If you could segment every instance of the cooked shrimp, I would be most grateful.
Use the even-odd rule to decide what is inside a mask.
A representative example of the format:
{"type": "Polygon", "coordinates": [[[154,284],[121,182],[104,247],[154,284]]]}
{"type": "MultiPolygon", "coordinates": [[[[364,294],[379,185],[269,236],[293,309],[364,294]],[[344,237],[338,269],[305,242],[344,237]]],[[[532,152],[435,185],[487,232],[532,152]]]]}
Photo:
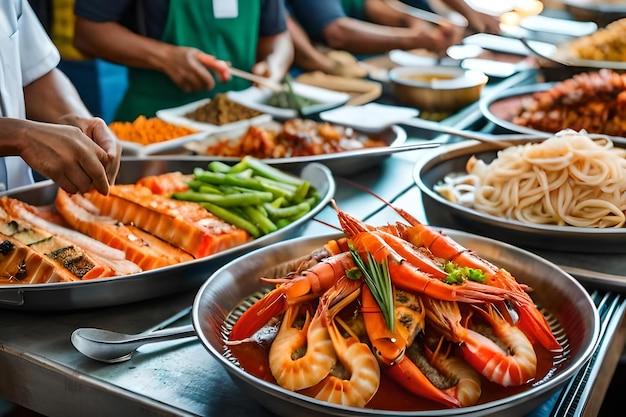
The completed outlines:
{"type": "Polygon", "coordinates": [[[279,385],[287,389],[295,391],[310,387],[318,383],[327,376],[336,361],[335,351],[327,329],[322,323],[322,310],[318,308],[315,315],[311,319],[310,312],[306,311],[304,325],[300,328],[294,326],[294,321],[299,317],[300,305],[295,305],[288,308],[284,315],[280,328],[271,346],[269,353],[269,365],[272,373],[279,385]],[[305,354],[298,354],[304,350],[305,354]]]}
{"type": "Polygon", "coordinates": [[[468,363],[489,380],[503,386],[523,385],[535,377],[537,366],[537,358],[533,346],[523,332],[518,328],[510,324],[492,304],[487,304],[485,310],[475,307],[482,314],[492,327],[495,335],[506,347],[506,351],[492,340],[474,330],[465,327],[461,324],[462,318],[457,303],[428,299],[427,317],[443,330],[448,332],[448,336],[454,343],[459,343],[462,356],[468,363]]]}
{"type": "Polygon", "coordinates": [[[330,287],[344,274],[346,270],[354,267],[354,262],[352,256],[349,252],[343,252],[325,258],[308,268],[278,279],[263,279],[263,281],[280,284],[249,308],[245,312],[236,322],[230,334],[230,341],[243,340],[249,338],[272,318],[284,312],[291,305],[317,297],[330,287]]]}
{"type": "MultiPolygon", "coordinates": [[[[313,389],[314,395],[316,399],[338,404],[356,407],[363,407],[368,403],[377,391],[380,384],[380,369],[376,358],[371,351],[367,344],[361,342],[358,337],[345,322],[335,315],[360,295],[360,287],[350,293],[328,310],[327,321],[328,330],[339,361],[349,374],[346,379],[330,374],[313,389]],[[338,323],[348,336],[344,337],[337,325],[338,323]]],[[[319,304],[328,307],[328,305],[335,301],[339,292],[344,291],[340,287],[346,283],[355,282],[343,277],[337,285],[324,294],[319,304]]]]}
{"type": "Polygon", "coordinates": [[[424,348],[424,353],[429,362],[438,372],[455,381],[455,385],[445,390],[452,393],[453,398],[458,399],[460,406],[465,407],[475,405],[478,401],[482,392],[480,374],[460,357],[449,355],[449,352],[441,353],[442,345],[442,338],[434,351],[432,351],[427,347],[424,348]]]}

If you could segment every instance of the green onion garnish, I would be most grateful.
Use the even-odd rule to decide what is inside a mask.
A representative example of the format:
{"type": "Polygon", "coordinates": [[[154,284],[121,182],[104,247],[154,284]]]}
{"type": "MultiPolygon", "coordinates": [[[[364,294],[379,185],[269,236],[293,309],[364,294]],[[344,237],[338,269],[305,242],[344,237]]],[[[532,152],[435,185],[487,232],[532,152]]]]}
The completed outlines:
{"type": "Polygon", "coordinates": [[[359,267],[369,288],[383,315],[387,326],[390,331],[394,331],[395,318],[393,292],[389,270],[387,257],[382,264],[376,262],[372,254],[368,251],[368,263],[364,262],[360,255],[350,243],[349,248],[357,266],[359,267]]]}

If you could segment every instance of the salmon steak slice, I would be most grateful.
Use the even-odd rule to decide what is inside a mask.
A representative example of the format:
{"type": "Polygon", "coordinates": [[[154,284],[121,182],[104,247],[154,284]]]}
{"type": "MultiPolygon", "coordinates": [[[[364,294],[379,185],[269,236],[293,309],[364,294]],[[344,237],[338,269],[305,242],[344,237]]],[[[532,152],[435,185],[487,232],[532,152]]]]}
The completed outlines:
{"type": "MultiPolygon", "coordinates": [[[[6,197],[1,197],[0,202],[0,238],[10,250],[5,251],[6,263],[12,250],[16,248],[24,254],[23,247],[41,256],[40,257],[26,256],[22,259],[13,259],[14,265],[6,265],[6,272],[15,269],[18,274],[20,270],[36,269],[40,266],[36,263],[40,258],[53,262],[56,268],[56,273],[59,277],[58,281],[71,281],[107,277],[117,275],[111,268],[96,261],[80,247],[48,231],[32,225],[13,213],[14,205],[26,204],[6,197]],[[30,262],[25,264],[27,258],[30,262]]],[[[49,282],[50,278],[44,282],[49,282]]]]}
{"type": "Polygon", "coordinates": [[[170,196],[177,192],[183,192],[189,189],[188,183],[193,180],[193,174],[184,174],[179,171],[175,171],[162,174],[147,176],[140,179],[136,182],[137,185],[146,187],[150,189],[152,193],[166,196],[170,196]]]}
{"type": "MultiPolygon", "coordinates": [[[[55,242],[63,242],[63,245],[73,246],[81,250],[90,259],[105,270],[109,271],[105,276],[116,276],[127,275],[141,272],[141,267],[126,259],[123,251],[111,247],[80,232],[61,225],[54,221],[50,221],[50,216],[40,216],[40,207],[30,205],[19,200],[3,196],[0,200],[0,219],[4,218],[16,225],[21,224],[23,229],[37,231],[55,237],[55,242]]],[[[94,277],[91,272],[85,279],[94,277]]],[[[55,215],[62,220],[61,215],[55,215]]]]}
{"type": "Polygon", "coordinates": [[[114,248],[124,251],[127,259],[135,263],[144,271],[176,264],[195,259],[191,254],[163,240],[132,225],[124,225],[112,217],[100,214],[99,210],[88,200],[80,194],[71,195],[59,188],[55,201],[55,206],[58,212],[71,227],[89,236],[114,248]]]}
{"type": "Polygon", "coordinates": [[[115,185],[111,187],[109,195],[105,196],[95,191],[90,191],[83,194],[99,211],[103,215],[112,217],[125,224],[131,224],[176,246],[197,258],[208,256],[249,242],[252,237],[244,230],[229,224],[215,216],[196,203],[176,200],[165,196],[152,193],[149,188],[133,184],[128,185],[115,185]]]}
{"type": "Polygon", "coordinates": [[[0,233],[0,276],[0,284],[34,284],[51,283],[67,281],[74,281],[78,279],[56,265],[53,260],[48,258],[25,245],[18,240],[0,233]]]}

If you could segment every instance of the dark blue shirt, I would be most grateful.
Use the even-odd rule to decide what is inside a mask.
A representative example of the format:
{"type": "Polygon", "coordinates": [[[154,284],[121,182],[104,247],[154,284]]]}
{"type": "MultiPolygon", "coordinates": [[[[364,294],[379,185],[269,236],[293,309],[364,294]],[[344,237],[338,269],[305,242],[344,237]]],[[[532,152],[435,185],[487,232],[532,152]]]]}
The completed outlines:
{"type": "MultiPolygon", "coordinates": [[[[161,39],[164,32],[171,0],[76,0],[74,7],[75,14],[86,19],[98,22],[117,22],[134,31],[156,39],[161,39]]],[[[284,4],[281,0],[261,0],[262,6],[259,36],[269,36],[284,32],[286,28],[284,4]]],[[[208,0],[195,0],[199,2],[208,0]]]]}
{"type": "MultiPolygon", "coordinates": [[[[347,16],[340,0],[284,0],[288,10],[294,19],[298,22],[313,41],[318,42],[323,42],[323,32],[326,27],[336,19],[347,16]]],[[[425,0],[401,0],[405,3],[411,6],[427,10],[432,11],[425,0]]],[[[363,13],[356,15],[350,15],[349,17],[360,19],[364,19],[363,13]]]]}
{"type": "Polygon", "coordinates": [[[285,0],[287,8],[294,19],[298,22],[313,41],[319,42],[323,42],[323,32],[326,27],[335,20],[346,15],[340,0],[285,0]]]}

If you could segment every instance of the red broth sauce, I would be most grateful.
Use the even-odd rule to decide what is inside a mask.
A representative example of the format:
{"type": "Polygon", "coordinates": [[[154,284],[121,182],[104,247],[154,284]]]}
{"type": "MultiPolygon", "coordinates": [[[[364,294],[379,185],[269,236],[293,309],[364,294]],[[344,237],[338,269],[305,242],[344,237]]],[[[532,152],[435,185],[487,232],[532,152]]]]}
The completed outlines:
{"type": "MultiPolygon", "coordinates": [[[[428,411],[445,409],[445,406],[431,400],[419,397],[407,391],[401,386],[385,375],[384,371],[381,366],[381,379],[378,391],[366,406],[365,408],[394,411],[428,411]]],[[[536,343],[534,346],[537,357],[537,370],[535,379],[521,386],[505,387],[492,382],[481,376],[481,383],[482,393],[477,405],[486,403],[508,397],[529,390],[539,383],[547,381],[554,373],[566,363],[559,355],[548,351],[536,343]]],[[[245,371],[258,378],[271,383],[277,384],[270,370],[268,357],[272,339],[278,330],[279,322],[264,328],[261,332],[265,335],[263,342],[259,343],[254,342],[228,346],[227,348],[245,371]]],[[[310,396],[307,388],[298,392],[310,396]]]]}

